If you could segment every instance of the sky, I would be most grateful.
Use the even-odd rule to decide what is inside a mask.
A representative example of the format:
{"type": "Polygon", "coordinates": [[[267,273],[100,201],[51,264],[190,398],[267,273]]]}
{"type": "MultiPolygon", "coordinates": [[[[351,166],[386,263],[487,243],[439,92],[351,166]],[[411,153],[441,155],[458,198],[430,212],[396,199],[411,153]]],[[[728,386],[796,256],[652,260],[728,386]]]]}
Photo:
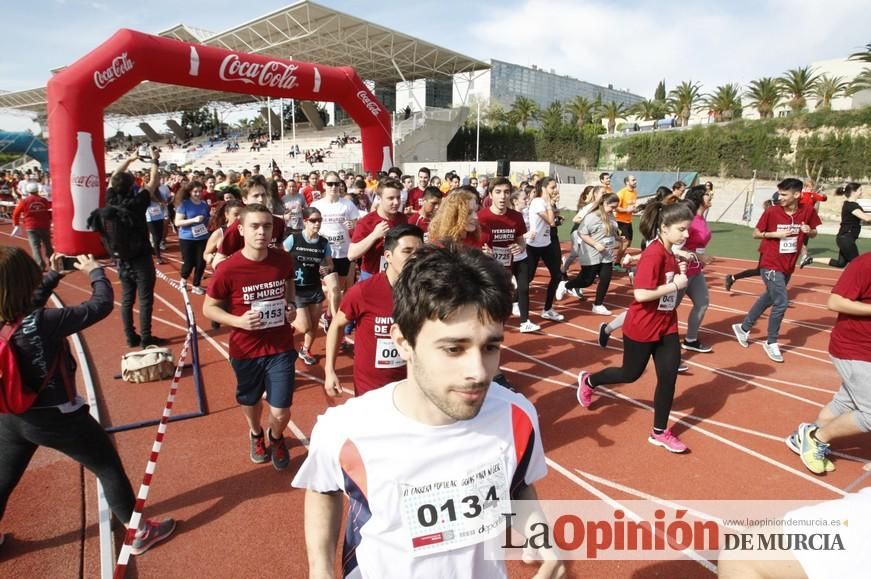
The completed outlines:
{"type": "MultiPolygon", "coordinates": [[[[481,0],[473,3],[466,0],[377,0],[373,2],[321,0],[321,4],[380,24],[482,60],[495,59],[543,68],[602,85],[612,84],[650,99],[658,82],[664,79],[668,89],[682,81],[702,82],[705,93],[726,82],[745,83],[764,76],[777,76],[786,70],[822,60],[845,57],[871,42],[867,24],[871,19],[871,0],[481,0]]],[[[8,48],[0,62],[0,90],[19,90],[45,86],[53,68],[69,64],[96,47],[119,28],[126,27],[154,34],[180,23],[218,32],[292,4],[291,0],[34,0],[3,3],[4,41],[8,48]]],[[[39,127],[25,116],[0,114],[0,130],[35,130],[39,127]]]]}

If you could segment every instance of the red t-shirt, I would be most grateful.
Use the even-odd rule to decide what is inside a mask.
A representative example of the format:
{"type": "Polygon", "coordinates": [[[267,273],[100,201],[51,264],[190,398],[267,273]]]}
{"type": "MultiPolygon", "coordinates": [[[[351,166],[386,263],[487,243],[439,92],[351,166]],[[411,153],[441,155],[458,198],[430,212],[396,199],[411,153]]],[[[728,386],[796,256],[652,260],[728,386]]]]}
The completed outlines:
{"type": "MultiPolygon", "coordinates": [[[[225,256],[229,256],[240,250],[244,247],[244,239],[238,228],[239,221],[235,220],[225,229],[222,241],[219,247],[218,252],[225,256]]],[[[270,243],[270,247],[277,247],[283,242],[285,235],[285,224],[283,219],[277,216],[273,216],[273,234],[270,243]]]]}
{"type": "Polygon", "coordinates": [[[799,234],[782,239],[762,239],[759,246],[760,258],[760,268],[791,274],[795,268],[805,235],[799,230],[802,223],[809,225],[812,229],[817,227],[822,223],[812,206],[799,206],[792,215],[788,215],[782,206],[776,205],[763,212],[755,228],[761,232],[772,232],[790,230],[799,234]]]}
{"type": "Polygon", "coordinates": [[[390,337],[389,331],[392,324],[393,302],[392,290],[386,274],[382,272],[362,282],[355,284],[344,296],[340,308],[349,321],[354,320],[357,324],[353,375],[355,395],[359,396],[371,390],[379,388],[389,383],[405,379],[407,372],[405,363],[399,356],[395,346],[390,337]]]}
{"type": "MultiPolygon", "coordinates": [[[[407,223],[407,216],[402,213],[396,213],[392,220],[385,220],[376,211],[372,211],[359,220],[354,229],[352,236],[352,243],[360,242],[373,232],[378,223],[383,222],[388,223],[391,228],[401,224],[407,223]]],[[[362,271],[372,274],[380,272],[386,267],[386,263],[382,263],[384,242],[382,238],[375,242],[372,246],[362,257],[362,271]]]]}
{"type": "MultiPolygon", "coordinates": [[[[829,352],[833,357],[843,360],[857,360],[871,363],[871,316],[861,316],[839,313],[831,335],[829,347],[829,352]]],[[[866,304],[871,303],[871,253],[866,253],[850,262],[831,292],[846,299],[861,302],[866,304]]]]}
{"type": "Polygon", "coordinates": [[[827,200],[827,196],[813,191],[805,190],[800,193],[799,206],[813,205],[818,202],[823,202],[827,200]]]}
{"type": "Polygon", "coordinates": [[[293,349],[293,327],[287,322],[284,314],[286,307],[286,282],[295,278],[292,255],[271,247],[265,260],[258,262],[247,259],[241,251],[236,252],[218,267],[209,284],[207,292],[210,297],[229,303],[228,313],[238,316],[252,309],[259,309],[264,317],[272,327],[251,331],[233,328],[229,339],[229,355],[235,359],[250,359],[287,352],[293,349]]]}
{"type": "Polygon", "coordinates": [[[423,204],[424,195],[424,191],[418,187],[415,187],[409,191],[408,196],[406,202],[406,206],[412,207],[414,211],[419,211],[423,204]]]}
{"type": "MultiPolygon", "coordinates": [[[[637,342],[657,342],[664,336],[678,332],[678,324],[676,310],[676,300],[677,292],[675,291],[657,300],[642,302],[632,301],[623,328],[624,335],[637,342]]],[[[634,277],[634,288],[639,289],[655,290],[663,284],[670,283],[679,271],[677,260],[673,254],[668,252],[659,240],[654,240],[643,252],[634,277]]]]}
{"type": "Polygon", "coordinates": [[[302,188],[301,192],[306,199],[306,203],[310,206],[313,202],[321,199],[324,197],[322,189],[320,187],[314,187],[307,185],[302,188]]]}
{"type": "Polygon", "coordinates": [[[13,212],[13,222],[16,226],[20,221],[20,217],[23,216],[24,226],[26,230],[39,229],[50,229],[52,216],[51,209],[51,203],[37,195],[29,194],[18,203],[13,212]]]}
{"type": "Polygon", "coordinates": [[[504,215],[498,215],[492,212],[491,208],[485,207],[478,212],[478,220],[481,226],[481,243],[488,246],[493,250],[493,256],[502,264],[510,268],[514,258],[507,248],[516,243],[518,238],[522,237],[527,230],[521,213],[509,208],[504,215]]]}

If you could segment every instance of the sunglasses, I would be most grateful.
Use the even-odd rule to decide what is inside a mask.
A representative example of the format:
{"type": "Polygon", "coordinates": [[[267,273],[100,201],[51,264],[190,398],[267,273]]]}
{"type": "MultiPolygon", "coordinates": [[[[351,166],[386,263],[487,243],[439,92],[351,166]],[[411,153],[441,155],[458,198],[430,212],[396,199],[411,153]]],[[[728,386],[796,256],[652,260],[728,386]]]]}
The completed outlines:
{"type": "Polygon", "coordinates": [[[322,222],[322,218],[310,218],[305,221],[307,221],[313,223],[320,223],[322,222]]]}
{"type": "Polygon", "coordinates": [[[332,187],[337,187],[339,184],[340,183],[336,181],[334,182],[327,182],[323,183],[327,186],[332,187]]]}

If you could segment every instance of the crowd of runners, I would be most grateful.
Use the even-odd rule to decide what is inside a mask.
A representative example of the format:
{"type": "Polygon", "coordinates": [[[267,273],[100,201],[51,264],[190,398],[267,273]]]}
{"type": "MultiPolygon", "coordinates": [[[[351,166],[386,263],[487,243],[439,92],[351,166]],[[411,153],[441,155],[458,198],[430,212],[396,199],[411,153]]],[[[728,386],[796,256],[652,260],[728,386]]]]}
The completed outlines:
{"type": "MultiPolygon", "coordinates": [[[[560,303],[584,301],[602,319],[597,342],[605,349],[612,333],[622,328],[622,365],[578,374],[577,402],[591,411],[598,387],[638,381],[652,357],[655,370],[654,419],[646,440],[675,454],[688,448],[668,427],[683,352],[713,353],[701,336],[709,295],[712,232],[705,218],[714,196],[714,184],[661,186],[652,196],[640,196],[637,179],[630,175],[616,192],[608,172],[582,191],[568,239],[560,239],[560,190],[555,178],[537,175],[517,184],[504,177],[471,178],[448,172],[441,180],[424,167],[411,176],[394,167],[385,173],[360,175],[340,170],[287,175],[275,170],[161,172],[157,150],[150,171],[129,173],[130,157],[112,175],[106,200],[139,215],[126,234],[141,241],[141,251],[113,251],[122,286],[121,313],[129,348],[164,343],[150,331],[156,267],[168,259],[173,235],[178,239],[182,282],[204,297],[202,311],[215,327],[230,327],[229,351],[237,398],[245,419],[250,460],[286,470],[290,461],[283,435],[291,415],[296,363],[323,367],[325,392],[335,398],[352,391],[355,397],[321,415],[313,432],[308,456],[292,483],[306,491],[305,527],[311,577],[332,577],[343,493],[351,500],[342,567],[348,576],[359,566],[365,576],[454,576],[487,577],[504,573],[502,564],[484,557],[495,539],[490,530],[489,501],[536,498],[533,484],[547,472],[535,409],[499,373],[499,349],[510,317],[524,335],[564,321],[560,303]],[[614,318],[607,304],[614,275],[625,275],[631,284],[631,305],[614,318]],[[340,356],[353,356],[353,383],[344,385],[335,369],[340,356]],[[678,333],[678,307],[686,296],[691,301],[682,338],[678,333]],[[546,287],[540,302],[530,300],[530,284],[538,278],[546,287]],[[446,503],[464,511],[442,519],[434,509],[446,503]],[[131,311],[137,297],[141,303],[138,330],[131,311]],[[470,476],[486,472],[486,485],[468,483],[470,476]]],[[[30,357],[47,361],[26,382],[41,386],[31,409],[23,414],[0,413],[0,513],[38,445],[58,447],[109,480],[109,503],[121,521],[132,508],[132,495],[110,442],[80,411],[83,401],[65,385],[63,337],[107,316],[112,292],[98,263],[83,255],[74,266],[90,274],[94,297],[62,319],[29,296],[52,288],[66,271],[51,247],[49,203],[35,182],[25,181],[13,219],[26,230],[34,259],[11,247],[0,248],[0,310],[5,340],[30,357]],[[51,433],[77,428],[100,442],[89,449],[62,447],[51,433]],[[30,279],[25,287],[7,280],[30,279]]],[[[785,440],[809,470],[819,475],[835,469],[828,450],[832,440],[871,429],[871,255],[859,255],[856,244],[862,224],[871,220],[858,203],[862,186],[849,182],[835,192],[845,197],[835,267],[846,267],[827,304],[838,315],[829,346],[842,388],[815,420],[803,423],[785,440]]],[[[726,289],[746,275],[759,275],[765,288],[744,319],[731,326],[739,345],[748,347],[755,322],[768,312],[764,351],[773,363],[783,363],[779,331],[788,304],[787,287],[794,270],[810,263],[804,248],[820,226],[813,196],[800,179],[784,179],[751,234],[760,241],[758,268],[726,279],[726,289]]],[[[172,533],[171,520],[147,522],[139,531],[137,553],[172,533]]],[[[560,577],[564,571],[560,562],[544,561],[540,577],[560,577]]]]}

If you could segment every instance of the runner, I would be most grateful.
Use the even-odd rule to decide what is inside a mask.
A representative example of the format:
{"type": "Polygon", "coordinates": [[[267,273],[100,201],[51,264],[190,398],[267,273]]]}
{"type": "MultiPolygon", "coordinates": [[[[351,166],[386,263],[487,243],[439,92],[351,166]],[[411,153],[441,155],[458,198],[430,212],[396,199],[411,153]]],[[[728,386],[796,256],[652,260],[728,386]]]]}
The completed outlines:
{"type": "Polygon", "coordinates": [[[822,409],[814,423],[803,423],[786,440],[788,447],[801,456],[801,460],[810,471],[819,474],[835,470],[834,465],[828,457],[830,444],[833,440],[862,433],[871,432],[871,253],[867,253],[852,261],[839,278],[828,299],[828,308],[839,314],[830,338],[829,351],[842,382],[839,390],[828,405],[822,409]]]}
{"type": "MultiPolygon", "coordinates": [[[[533,484],[547,473],[535,409],[523,396],[490,382],[498,367],[504,320],[510,315],[510,283],[503,267],[480,251],[451,247],[425,247],[406,266],[395,285],[395,321],[390,332],[401,358],[409,365],[408,377],[331,409],[319,418],[312,434],[308,456],[292,484],[306,490],[305,526],[310,578],[334,577],[335,544],[341,525],[344,492],[350,499],[342,562],[344,577],[408,578],[413,577],[492,578],[507,577],[504,562],[492,559],[498,555],[504,535],[502,509],[507,500],[536,499],[533,484]],[[457,510],[440,517],[438,508],[446,503],[457,510]],[[488,501],[496,508],[482,508],[488,501]]],[[[537,577],[560,577],[565,573],[562,564],[552,560],[543,564],[537,577]]]]}
{"type": "Polygon", "coordinates": [[[678,294],[677,306],[679,307],[685,295],[689,295],[693,305],[687,320],[687,330],[681,345],[682,349],[703,353],[712,353],[712,347],[700,341],[698,336],[700,328],[710,302],[709,293],[704,274],[703,269],[712,259],[706,250],[712,234],[704,216],[711,206],[713,199],[713,190],[705,187],[694,187],[685,194],[685,200],[695,215],[689,229],[687,240],[680,251],[681,257],[687,260],[687,268],[688,284],[686,289],[678,294]]]}
{"type": "Polygon", "coordinates": [[[47,271],[49,267],[49,258],[54,253],[51,237],[51,222],[52,218],[51,203],[39,195],[39,185],[35,182],[28,182],[25,186],[25,195],[13,210],[12,220],[14,226],[18,227],[22,220],[34,259],[39,265],[42,271],[47,271]]]}
{"type": "Polygon", "coordinates": [[[452,242],[480,249],[482,247],[481,230],[477,215],[477,194],[461,188],[450,191],[440,205],[439,210],[428,227],[428,241],[442,244],[452,242]]]}
{"type": "MultiPolygon", "coordinates": [[[[619,198],[619,203],[615,217],[621,230],[623,237],[621,256],[630,246],[633,239],[633,233],[632,218],[637,208],[637,178],[633,175],[628,175],[624,180],[624,188],[620,190],[617,194],[619,198]]],[[[608,182],[610,185],[610,176],[608,182]]]]}
{"type": "Polygon", "coordinates": [[[416,226],[401,224],[389,230],[384,239],[384,258],[387,264],[387,269],[352,287],[342,301],[341,307],[330,325],[326,339],[325,390],[329,396],[341,396],[342,392],[340,381],[335,371],[337,352],[345,325],[352,322],[358,324],[353,369],[355,395],[359,396],[391,382],[406,378],[406,363],[400,358],[390,335],[394,305],[392,289],[409,257],[423,244],[423,232],[416,226]]]}
{"type": "Polygon", "coordinates": [[[871,214],[865,212],[858,201],[863,197],[862,185],[853,181],[835,189],[835,196],[844,196],[845,200],[842,206],[840,226],[836,238],[836,242],[839,252],[837,259],[814,258],[810,261],[842,269],[860,254],[856,243],[860,235],[862,225],[871,223],[871,214]]]}
{"type": "Polygon", "coordinates": [[[205,290],[200,286],[205,268],[204,254],[209,237],[208,224],[210,213],[209,205],[202,199],[203,185],[198,181],[192,181],[182,188],[175,201],[176,212],[174,222],[178,230],[180,248],[183,260],[181,271],[181,278],[186,282],[193,270],[193,285],[191,290],[194,294],[201,295],[205,294],[205,290]]]}
{"type": "Polygon", "coordinates": [[[642,375],[651,357],[653,357],[657,378],[654,400],[654,423],[647,442],[675,453],[683,453],[688,447],[668,429],[668,420],[673,401],[676,378],[680,361],[680,348],[677,317],[675,312],[677,293],[687,285],[687,276],[680,271],[677,260],[672,252],[674,245],[685,242],[693,215],[691,209],[683,203],[666,204],[656,201],[648,204],[641,219],[640,230],[645,237],[653,240],[642,254],[634,280],[634,299],[627,314],[624,335],[623,365],[619,368],[608,368],[594,374],[583,370],[579,372],[577,398],[584,408],[591,406],[594,389],[598,386],[634,382],[642,375]]]}
{"type": "MultiPolygon", "coordinates": [[[[224,237],[212,262],[214,268],[229,256],[243,248],[244,240],[241,232],[240,223],[236,222],[230,224],[225,231],[224,237]]],[[[269,207],[270,197],[268,190],[268,184],[263,176],[255,176],[247,179],[243,193],[243,204],[261,204],[268,207],[272,211],[276,210],[269,207]]],[[[285,236],[285,222],[280,214],[271,228],[272,239],[268,242],[270,247],[279,247],[285,236]]],[[[283,210],[279,207],[278,212],[283,210]]]]}
{"type": "Polygon", "coordinates": [[[407,198],[407,202],[406,206],[412,212],[420,210],[422,206],[424,194],[425,191],[430,184],[431,171],[426,167],[421,167],[418,171],[418,185],[409,191],[407,198]]]}
{"type": "Polygon", "coordinates": [[[552,308],[557,288],[561,280],[560,267],[560,253],[559,246],[551,243],[552,229],[556,222],[556,216],[553,209],[553,196],[556,192],[556,181],[549,177],[536,182],[534,197],[529,204],[529,235],[527,239],[527,250],[529,257],[529,268],[530,284],[535,275],[539,260],[543,260],[549,272],[550,280],[547,288],[544,306],[541,316],[549,321],[560,322],[564,320],[564,316],[552,308]]]}
{"type": "Polygon", "coordinates": [[[428,229],[433,217],[440,205],[443,198],[443,195],[439,189],[434,187],[427,187],[424,192],[423,203],[419,211],[410,215],[409,219],[409,223],[418,227],[424,232],[424,242],[428,241],[428,229]]]}
{"type": "Polygon", "coordinates": [[[361,259],[360,282],[377,273],[385,270],[386,264],[383,253],[384,237],[389,229],[396,226],[408,222],[405,214],[399,212],[399,204],[401,189],[401,184],[394,180],[384,180],[379,183],[378,188],[379,201],[374,210],[359,220],[353,232],[352,241],[348,253],[348,259],[353,260],[361,259]]]}
{"type": "Polygon", "coordinates": [[[796,265],[799,250],[805,236],[816,237],[816,229],[821,223],[812,206],[798,207],[798,200],[802,187],[802,182],[794,178],[788,178],[778,183],[779,205],[774,205],[761,216],[753,232],[753,238],[762,240],[759,247],[760,257],[760,272],[766,289],[749,311],[742,323],[731,325],[740,346],[749,347],[749,333],[760,316],[770,307],[767,341],[762,345],[771,361],[782,363],[784,359],[777,343],[781,324],[788,305],[787,285],[796,265]]]}
{"type": "Polygon", "coordinates": [[[294,388],[296,352],[293,347],[293,322],[296,314],[293,257],[279,249],[269,248],[269,241],[273,236],[273,222],[282,222],[280,218],[274,218],[267,206],[255,203],[246,206],[241,212],[239,225],[244,242],[243,250],[233,253],[216,271],[209,285],[202,313],[210,320],[232,328],[229,347],[230,361],[237,379],[236,398],[241,407],[249,427],[250,459],[255,463],[265,463],[271,456],[273,467],[278,470],[286,469],[290,461],[283,434],[290,418],[290,409],[294,388]],[[268,424],[270,445],[268,449],[261,423],[264,391],[269,408],[268,424]]]}
{"type": "Polygon", "coordinates": [[[564,288],[565,284],[568,280],[568,271],[572,264],[578,259],[577,246],[574,235],[589,210],[584,211],[588,206],[598,200],[598,196],[594,198],[595,192],[599,191],[599,197],[604,190],[588,184],[584,189],[578,199],[576,207],[576,212],[572,219],[573,223],[570,231],[571,243],[570,253],[562,259],[561,272],[561,283],[557,290],[557,300],[561,300],[564,295],[564,288]],[[562,289],[562,297],[559,296],[562,289]]]}

